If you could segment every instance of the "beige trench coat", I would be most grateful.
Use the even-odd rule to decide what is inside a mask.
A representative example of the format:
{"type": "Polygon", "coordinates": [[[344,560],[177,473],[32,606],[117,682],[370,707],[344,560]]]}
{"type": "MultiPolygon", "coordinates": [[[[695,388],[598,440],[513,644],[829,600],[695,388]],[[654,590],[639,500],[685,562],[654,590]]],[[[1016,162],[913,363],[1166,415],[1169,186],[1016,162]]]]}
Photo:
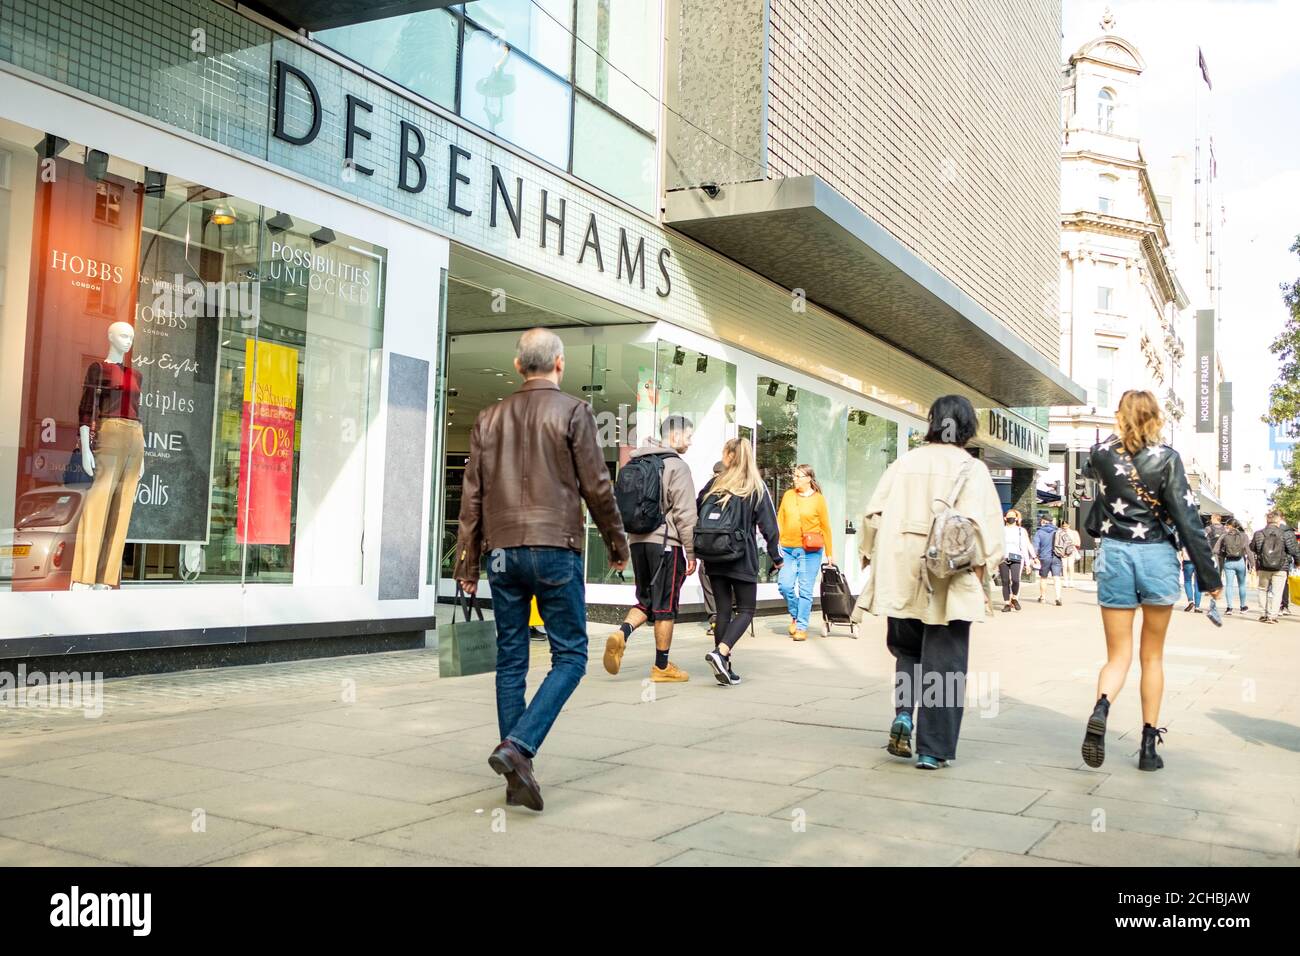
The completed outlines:
{"type": "Polygon", "coordinates": [[[985,617],[985,591],[972,571],[930,582],[933,588],[927,588],[921,576],[923,554],[934,516],[944,507],[936,499],[948,499],[962,464],[970,461],[972,467],[954,508],[977,525],[979,546],[986,574],[990,574],[1003,558],[1002,511],[1000,500],[987,467],[961,447],[945,444],[927,444],[907,452],[887,469],[867,506],[863,520],[860,547],[862,557],[869,560],[871,569],[853,616],[859,622],[865,613],[920,620],[928,624],[945,624],[953,620],[982,621],[985,617]]]}

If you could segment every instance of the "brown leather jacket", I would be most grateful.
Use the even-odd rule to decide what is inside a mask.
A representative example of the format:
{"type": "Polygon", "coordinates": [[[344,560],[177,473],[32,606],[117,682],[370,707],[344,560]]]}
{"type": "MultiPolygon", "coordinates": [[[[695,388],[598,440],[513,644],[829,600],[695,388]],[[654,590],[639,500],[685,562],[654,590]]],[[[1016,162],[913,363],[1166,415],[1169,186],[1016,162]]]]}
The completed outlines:
{"type": "Polygon", "coordinates": [[[597,437],[595,419],[588,404],[563,392],[548,379],[529,379],[514,393],[479,413],[473,428],[463,486],[454,577],[458,580],[478,580],[481,555],[494,549],[518,547],[562,547],[582,552],[585,536],[581,503],[585,501],[602,535],[611,561],[627,561],[629,550],[608,471],[597,437]]]}

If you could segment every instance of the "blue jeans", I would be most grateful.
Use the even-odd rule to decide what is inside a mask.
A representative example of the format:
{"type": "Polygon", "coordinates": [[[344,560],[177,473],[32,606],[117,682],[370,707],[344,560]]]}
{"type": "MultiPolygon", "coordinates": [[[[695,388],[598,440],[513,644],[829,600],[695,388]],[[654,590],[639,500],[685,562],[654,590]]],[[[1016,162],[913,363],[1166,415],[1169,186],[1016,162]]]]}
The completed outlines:
{"type": "Polygon", "coordinates": [[[1178,553],[1166,542],[1135,542],[1103,537],[1095,565],[1099,606],[1111,608],[1132,609],[1140,605],[1171,606],[1177,601],[1181,587],[1178,553]]]}
{"type": "Polygon", "coordinates": [[[1184,591],[1188,600],[1199,608],[1201,600],[1201,593],[1196,577],[1194,562],[1188,561],[1182,561],[1182,567],[1184,591]]]}
{"type": "Polygon", "coordinates": [[[588,643],[582,555],[574,550],[550,547],[515,547],[488,555],[488,574],[497,633],[496,697],[501,741],[510,740],[530,756],[536,754],[565,703],[587,671],[588,643]],[[530,653],[529,632],[530,601],[535,595],[550,645],[552,667],[528,705],[524,704],[530,653]]]}
{"type": "Polygon", "coordinates": [[[789,614],[795,620],[798,630],[806,631],[809,624],[815,584],[823,558],[824,550],[806,551],[801,548],[781,547],[784,563],[778,574],[778,584],[780,592],[786,601],[789,614]]]}
{"type": "Polygon", "coordinates": [[[1236,578],[1239,592],[1239,608],[1245,610],[1247,603],[1247,570],[1244,558],[1225,559],[1223,566],[1223,573],[1225,588],[1224,596],[1228,607],[1232,606],[1232,593],[1234,578],[1236,578]]]}

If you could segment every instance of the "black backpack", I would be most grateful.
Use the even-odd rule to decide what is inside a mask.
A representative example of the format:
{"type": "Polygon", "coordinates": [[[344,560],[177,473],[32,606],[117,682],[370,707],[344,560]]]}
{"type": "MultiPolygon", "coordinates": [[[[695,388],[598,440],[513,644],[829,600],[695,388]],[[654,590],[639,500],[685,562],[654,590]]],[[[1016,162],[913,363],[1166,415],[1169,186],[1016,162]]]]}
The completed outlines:
{"type": "Polygon", "coordinates": [[[736,495],[730,495],[723,504],[720,495],[708,494],[701,503],[694,533],[694,551],[697,557],[708,563],[728,563],[746,557],[746,535],[754,533],[747,527],[745,502],[736,495]]]}
{"type": "Polygon", "coordinates": [[[1246,543],[1244,534],[1236,531],[1229,531],[1222,534],[1222,551],[1227,560],[1235,560],[1241,558],[1244,552],[1246,543]]]}
{"type": "Polygon", "coordinates": [[[640,455],[632,458],[619,471],[614,488],[615,499],[626,531],[635,534],[649,534],[665,523],[665,516],[663,508],[663,474],[666,458],[679,456],[672,452],[640,455]]]}
{"type": "Polygon", "coordinates": [[[1283,535],[1291,532],[1279,527],[1268,527],[1261,532],[1262,538],[1259,556],[1259,565],[1261,569],[1268,571],[1279,571],[1286,567],[1286,556],[1287,552],[1283,535]]]}

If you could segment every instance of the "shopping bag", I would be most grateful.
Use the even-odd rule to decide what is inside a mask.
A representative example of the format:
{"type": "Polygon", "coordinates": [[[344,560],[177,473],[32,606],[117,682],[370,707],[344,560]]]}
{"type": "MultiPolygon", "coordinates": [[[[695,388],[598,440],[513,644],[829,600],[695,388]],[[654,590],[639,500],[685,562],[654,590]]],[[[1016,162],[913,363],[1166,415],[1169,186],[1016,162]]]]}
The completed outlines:
{"type": "Polygon", "coordinates": [[[1290,604],[1300,607],[1300,574],[1290,574],[1288,577],[1288,592],[1290,604]]]}
{"type": "Polygon", "coordinates": [[[496,671],[497,646],[495,622],[486,620],[476,598],[464,593],[458,584],[456,592],[456,601],[446,623],[438,626],[439,677],[467,676],[496,671]],[[463,620],[458,620],[458,610],[463,616],[463,620]]]}
{"type": "Polygon", "coordinates": [[[544,622],[540,614],[536,596],[531,597],[530,606],[529,628],[544,627],[544,622]]]}

